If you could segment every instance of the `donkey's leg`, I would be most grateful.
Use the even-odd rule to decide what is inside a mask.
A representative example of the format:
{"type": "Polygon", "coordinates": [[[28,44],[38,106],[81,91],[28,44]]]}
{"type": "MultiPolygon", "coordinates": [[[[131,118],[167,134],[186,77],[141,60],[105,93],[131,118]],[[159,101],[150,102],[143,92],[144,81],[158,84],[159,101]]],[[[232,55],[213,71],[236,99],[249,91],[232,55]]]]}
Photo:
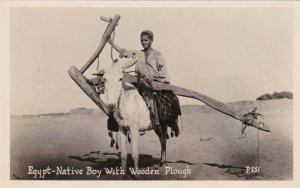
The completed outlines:
{"type": "Polygon", "coordinates": [[[163,135],[164,135],[162,139],[163,139],[163,144],[162,148],[163,152],[162,151],[163,158],[162,156],[163,160],[162,159],[163,163],[163,164],[167,165],[167,154],[166,150],[167,146],[166,147],[167,143],[167,138],[168,132],[167,134],[168,127],[167,125],[163,125],[162,128],[163,135]]]}
{"type": "Polygon", "coordinates": [[[127,147],[127,131],[124,129],[120,129],[121,133],[120,135],[121,137],[121,165],[125,172],[126,174],[127,168],[126,166],[127,162],[127,154],[128,156],[127,147]]]}
{"type": "Polygon", "coordinates": [[[134,162],[134,166],[137,170],[138,168],[139,152],[138,146],[139,132],[138,128],[132,128],[131,132],[132,142],[132,157],[134,162]]]}
{"type": "MultiPolygon", "coordinates": [[[[139,136],[139,132],[138,128],[135,127],[131,129],[131,133],[132,141],[131,139],[132,149],[132,157],[134,162],[134,166],[137,171],[138,169],[139,154],[138,143],[139,136]]],[[[139,174],[135,174],[134,177],[136,179],[140,179],[140,175],[139,174]]]]}
{"type": "Polygon", "coordinates": [[[155,132],[158,136],[161,144],[161,159],[160,166],[164,166],[162,165],[166,164],[166,139],[165,135],[163,131],[164,131],[164,128],[162,126],[158,126],[160,127],[154,129],[155,132]]]}

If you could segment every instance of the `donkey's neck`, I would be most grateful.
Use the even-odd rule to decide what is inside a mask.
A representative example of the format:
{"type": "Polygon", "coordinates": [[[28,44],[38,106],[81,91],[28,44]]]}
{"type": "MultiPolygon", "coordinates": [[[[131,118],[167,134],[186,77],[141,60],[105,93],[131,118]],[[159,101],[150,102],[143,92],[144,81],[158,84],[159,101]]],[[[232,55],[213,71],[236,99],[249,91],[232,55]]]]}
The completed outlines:
{"type": "Polygon", "coordinates": [[[118,100],[117,113],[116,113],[118,121],[121,122],[122,126],[125,126],[133,128],[134,127],[140,130],[146,130],[148,129],[150,124],[151,124],[150,117],[150,113],[146,104],[144,100],[137,90],[133,85],[128,86],[127,84],[128,88],[124,88],[124,86],[122,86],[121,92],[118,100]]]}
{"type": "Polygon", "coordinates": [[[130,105],[131,102],[135,102],[133,101],[132,100],[137,97],[142,97],[140,96],[136,96],[139,95],[139,94],[136,89],[132,86],[133,87],[127,86],[124,84],[122,84],[122,86],[120,96],[118,101],[120,105],[125,105],[122,107],[125,107],[127,106],[127,108],[129,107],[126,105],[130,105]]]}

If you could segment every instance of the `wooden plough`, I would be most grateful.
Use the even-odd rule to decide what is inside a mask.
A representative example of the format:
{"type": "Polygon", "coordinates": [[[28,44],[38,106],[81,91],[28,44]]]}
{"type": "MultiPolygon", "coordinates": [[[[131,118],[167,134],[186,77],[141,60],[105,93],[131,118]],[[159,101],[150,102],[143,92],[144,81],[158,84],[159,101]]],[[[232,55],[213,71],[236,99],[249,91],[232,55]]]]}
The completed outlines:
{"type": "MultiPolygon", "coordinates": [[[[110,40],[110,36],[118,24],[120,18],[119,14],[114,16],[116,17],[108,19],[101,16],[101,20],[105,21],[109,23],[102,37],[102,39],[98,47],[92,56],[88,60],[80,70],[73,66],[69,68],[68,72],[71,77],[76,83],[94,102],[107,116],[109,113],[106,106],[101,99],[94,89],[88,84],[83,74],[91,65],[96,59],[102,51],[106,44],[106,43],[110,43],[114,49],[120,52],[121,48],[112,41],[110,40]]],[[[269,126],[260,121],[256,119],[252,119],[251,121],[245,121],[246,119],[241,113],[236,112],[229,108],[223,103],[214,99],[197,92],[177,86],[162,83],[158,82],[153,82],[152,86],[154,90],[162,91],[163,90],[169,90],[173,91],[175,95],[192,98],[199,100],[214,109],[231,117],[240,121],[247,126],[251,126],[266,132],[270,132],[271,130],[269,126]]],[[[136,83],[138,78],[125,74],[124,75],[124,81],[132,83],[136,83]]]]}

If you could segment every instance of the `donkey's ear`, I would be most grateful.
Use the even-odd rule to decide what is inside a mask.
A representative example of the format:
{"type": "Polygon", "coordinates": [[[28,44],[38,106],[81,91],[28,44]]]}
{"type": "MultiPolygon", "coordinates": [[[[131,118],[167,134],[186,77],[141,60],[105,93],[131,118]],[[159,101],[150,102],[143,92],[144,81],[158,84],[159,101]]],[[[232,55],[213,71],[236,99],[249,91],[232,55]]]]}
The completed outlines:
{"type": "Polygon", "coordinates": [[[139,59],[132,59],[132,60],[125,62],[120,65],[122,65],[122,69],[123,71],[129,68],[134,65],[137,61],[139,59]]]}

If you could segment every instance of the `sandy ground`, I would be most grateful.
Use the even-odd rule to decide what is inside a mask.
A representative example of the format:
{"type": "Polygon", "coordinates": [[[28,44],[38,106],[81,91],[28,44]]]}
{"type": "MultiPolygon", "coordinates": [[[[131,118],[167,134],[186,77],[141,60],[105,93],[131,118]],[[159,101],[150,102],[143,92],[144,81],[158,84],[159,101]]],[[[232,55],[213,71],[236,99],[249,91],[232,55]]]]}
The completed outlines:
{"type": "MultiPolygon", "coordinates": [[[[248,180],[293,180],[293,124],[292,120],[293,100],[274,100],[272,101],[247,101],[226,104],[231,108],[244,113],[250,111],[256,106],[259,112],[264,114],[264,120],[272,129],[271,133],[263,132],[251,127],[246,128],[247,137],[240,139],[241,133],[241,123],[206,106],[183,106],[182,124],[183,132],[179,137],[169,139],[167,145],[167,155],[168,167],[158,167],[160,156],[160,146],[158,138],[152,130],[140,137],[139,145],[140,155],[140,169],[156,171],[159,175],[142,175],[139,179],[146,180],[248,180]],[[259,166],[261,173],[246,173],[245,166],[259,166]],[[173,174],[165,174],[166,168],[173,168],[173,174]]],[[[51,179],[71,179],[120,180],[124,179],[132,180],[134,176],[112,175],[106,174],[105,169],[119,169],[120,165],[118,150],[109,147],[110,141],[106,128],[106,117],[99,112],[91,115],[70,115],[55,117],[11,117],[10,133],[11,137],[11,179],[34,179],[38,180],[51,179]],[[37,170],[50,168],[57,171],[57,168],[69,168],[83,171],[83,175],[68,175],[56,174],[54,171],[44,176],[30,174],[29,166],[37,170]],[[101,170],[101,176],[86,174],[89,167],[95,172],[101,170]]],[[[128,159],[128,166],[133,167],[132,160],[128,159]]]]}

